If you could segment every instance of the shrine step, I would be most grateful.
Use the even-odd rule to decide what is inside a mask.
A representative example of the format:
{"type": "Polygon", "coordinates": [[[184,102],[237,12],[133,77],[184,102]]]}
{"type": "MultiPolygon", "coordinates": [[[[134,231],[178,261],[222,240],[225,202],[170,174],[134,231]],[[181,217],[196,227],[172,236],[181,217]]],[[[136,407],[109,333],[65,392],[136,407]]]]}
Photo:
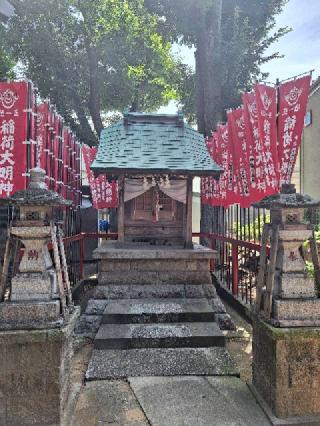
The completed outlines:
{"type": "Polygon", "coordinates": [[[172,323],[166,324],[162,323],[150,324],[102,324],[95,338],[94,345],[94,349],[124,349],[147,348],[200,347],[208,347],[217,346],[223,347],[225,343],[225,339],[217,324],[210,322],[200,322],[192,323],[172,323]]]}
{"type": "Polygon", "coordinates": [[[215,322],[215,311],[209,303],[207,299],[201,299],[134,299],[112,300],[108,301],[102,319],[102,324],[117,324],[140,323],[153,323],[176,322],[215,322]]]}
{"type": "Polygon", "coordinates": [[[189,375],[208,376],[240,376],[227,350],[221,347],[211,347],[209,348],[152,348],[121,350],[94,350],[86,374],[86,380],[98,380],[145,376],[185,376],[189,375]]]}
{"type": "Polygon", "coordinates": [[[194,285],[184,284],[130,284],[132,285],[118,284],[114,285],[110,284],[111,285],[99,285],[95,287],[94,294],[94,299],[123,299],[158,298],[211,298],[216,297],[216,291],[213,284],[196,284],[194,285]]]}

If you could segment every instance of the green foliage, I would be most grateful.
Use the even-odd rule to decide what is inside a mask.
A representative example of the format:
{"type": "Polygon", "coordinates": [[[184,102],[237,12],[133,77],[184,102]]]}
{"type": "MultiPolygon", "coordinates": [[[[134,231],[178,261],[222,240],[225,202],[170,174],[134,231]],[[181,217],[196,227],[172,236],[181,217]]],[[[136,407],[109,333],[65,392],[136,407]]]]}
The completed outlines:
{"type": "Polygon", "coordinates": [[[15,65],[15,63],[8,50],[5,40],[5,33],[6,31],[4,25],[0,23],[0,80],[11,79],[15,78],[14,77],[14,73],[13,69],[15,65]]]}
{"type": "Polygon", "coordinates": [[[259,218],[258,216],[252,223],[251,221],[250,225],[247,223],[240,227],[240,222],[235,222],[233,225],[233,233],[236,234],[244,236],[245,234],[248,238],[249,234],[252,241],[255,240],[257,241],[262,234],[264,225],[270,223],[270,214],[266,214],[265,216],[261,214],[259,218]]]}
{"type": "Polygon", "coordinates": [[[286,0],[203,0],[199,1],[189,0],[145,0],[145,4],[151,11],[163,17],[163,30],[173,41],[196,47],[196,71],[193,84],[183,87],[181,101],[190,116],[197,114],[198,129],[203,133],[210,134],[219,120],[225,119],[225,109],[237,106],[241,103],[241,92],[249,90],[254,81],[268,77],[260,72],[261,64],[281,56],[276,52],[271,55],[265,55],[266,50],[290,29],[282,28],[272,34],[272,30],[275,25],[275,16],[281,12],[286,0]],[[190,98],[193,102],[193,112],[190,108],[190,98]]]}
{"type": "Polygon", "coordinates": [[[169,40],[159,32],[159,18],[145,9],[144,0],[12,0],[17,14],[9,22],[7,40],[17,59],[23,63],[26,76],[36,83],[42,97],[50,97],[71,125],[85,141],[94,144],[104,124],[103,117],[110,111],[122,111],[127,104],[133,109],[154,110],[177,96],[177,85],[174,81],[179,80],[182,71],[178,62],[173,57],[169,40]],[[93,123],[95,132],[91,131],[93,123]]]}

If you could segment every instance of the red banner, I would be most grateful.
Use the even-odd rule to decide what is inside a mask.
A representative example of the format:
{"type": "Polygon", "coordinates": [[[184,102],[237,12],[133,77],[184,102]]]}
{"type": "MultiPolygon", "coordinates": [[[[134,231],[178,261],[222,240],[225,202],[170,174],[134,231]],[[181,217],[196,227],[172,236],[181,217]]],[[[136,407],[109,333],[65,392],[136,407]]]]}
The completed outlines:
{"type": "MultiPolygon", "coordinates": [[[[220,201],[220,191],[219,180],[215,179],[211,177],[201,178],[201,200],[202,204],[219,205],[220,201]]],[[[211,138],[206,140],[206,144],[210,155],[218,165],[219,160],[218,156],[218,136],[217,132],[214,132],[211,137],[211,138]]]]}
{"type": "Polygon", "coordinates": [[[28,135],[28,115],[29,97],[28,82],[20,82],[18,83],[0,83],[0,197],[3,198],[10,196],[17,190],[25,189],[26,185],[27,155],[27,144],[30,135],[28,135]]]}
{"type": "Polygon", "coordinates": [[[93,207],[97,209],[111,208],[117,207],[118,203],[117,188],[117,182],[109,183],[104,175],[100,175],[96,179],[90,167],[96,156],[97,148],[91,148],[86,145],[82,145],[82,151],[83,159],[85,166],[88,180],[91,192],[93,207]]]}
{"type": "Polygon", "coordinates": [[[279,188],[278,152],[277,149],[277,95],[276,88],[260,84],[255,84],[255,95],[258,120],[260,144],[255,147],[256,157],[256,167],[260,168],[265,184],[264,196],[270,195],[278,192],[279,188]]]}
{"type": "Polygon", "coordinates": [[[280,166],[280,183],[290,183],[299,148],[300,147],[308,98],[311,79],[311,74],[304,77],[281,84],[279,88],[279,140],[278,151],[280,166]]]}
{"type": "MultiPolygon", "coordinates": [[[[278,166],[273,163],[274,159],[272,155],[274,148],[269,147],[268,135],[268,130],[265,132],[262,124],[264,116],[263,111],[267,111],[261,105],[262,99],[259,100],[259,110],[257,107],[257,96],[253,93],[246,93],[243,95],[244,111],[244,116],[245,134],[248,147],[249,168],[250,178],[250,198],[252,202],[256,202],[268,195],[276,193],[278,189],[278,182],[276,172],[278,166]],[[262,133],[260,136],[260,127],[262,133]]],[[[270,144],[276,146],[276,139],[270,139],[270,144]]],[[[269,123],[270,120],[265,121],[269,123]]],[[[266,123],[266,130],[268,126],[266,123]]]]}
{"type": "Polygon", "coordinates": [[[240,194],[239,201],[241,207],[249,207],[252,202],[250,191],[250,171],[248,155],[247,143],[245,135],[244,116],[243,108],[242,107],[228,113],[228,120],[229,134],[231,134],[233,149],[233,157],[235,173],[237,179],[239,183],[240,194]]]}
{"type": "Polygon", "coordinates": [[[48,141],[48,121],[49,107],[48,103],[43,103],[37,106],[37,117],[36,121],[37,127],[36,135],[37,147],[37,166],[47,171],[48,145],[47,147],[48,141]]]}

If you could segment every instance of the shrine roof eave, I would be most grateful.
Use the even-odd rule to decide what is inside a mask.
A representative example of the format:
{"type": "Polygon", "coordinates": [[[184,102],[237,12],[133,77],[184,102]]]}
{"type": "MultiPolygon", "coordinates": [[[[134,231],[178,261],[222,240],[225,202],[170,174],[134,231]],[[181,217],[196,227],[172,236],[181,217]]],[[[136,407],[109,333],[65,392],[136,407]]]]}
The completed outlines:
{"type": "Polygon", "coordinates": [[[146,169],[138,168],[140,169],[128,168],[121,169],[119,168],[107,168],[101,167],[101,168],[96,165],[94,168],[90,168],[93,170],[95,176],[104,175],[110,180],[116,179],[122,176],[130,176],[157,175],[181,176],[204,177],[212,177],[218,180],[223,171],[222,169],[218,168],[214,170],[196,170],[174,169],[153,168],[155,169],[148,168],[146,169]]]}

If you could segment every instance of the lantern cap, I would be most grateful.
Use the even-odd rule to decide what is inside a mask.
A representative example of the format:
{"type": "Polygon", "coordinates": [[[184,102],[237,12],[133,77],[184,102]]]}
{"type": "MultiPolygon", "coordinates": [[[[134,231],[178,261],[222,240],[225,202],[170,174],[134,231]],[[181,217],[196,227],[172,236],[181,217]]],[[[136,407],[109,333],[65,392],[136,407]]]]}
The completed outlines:
{"type": "Polygon", "coordinates": [[[15,205],[19,206],[32,205],[43,205],[52,207],[53,206],[67,206],[71,204],[71,201],[64,199],[61,195],[56,192],[49,190],[45,182],[46,172],[42,169],[37,167],[30,170],[30,179],[29,188],[25,190],[20,190],[15,192],[11,197],[0,199],[0,205],[15,205]]]}
{"type": "Polygon", "coordinates": [[[302,194],[296,192],[295,184],[283,184],[281,187],[280,193],[266,197],[257,203],[253,204],[254,207],[271,209],[278,208],[306,208],[315,207],[320,205],[320,200],[312,198],[311,196],[302,194]]]}

